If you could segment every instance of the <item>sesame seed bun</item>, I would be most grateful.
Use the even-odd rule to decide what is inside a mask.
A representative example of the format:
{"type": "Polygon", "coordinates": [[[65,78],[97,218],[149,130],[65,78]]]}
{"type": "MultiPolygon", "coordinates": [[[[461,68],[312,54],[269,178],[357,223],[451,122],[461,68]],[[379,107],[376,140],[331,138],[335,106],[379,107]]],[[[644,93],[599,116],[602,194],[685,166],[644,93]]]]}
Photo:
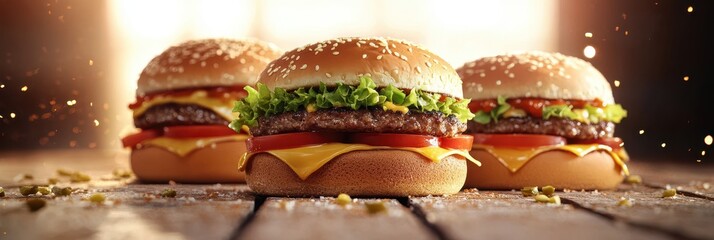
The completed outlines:
{"type": "Polygon", "coordinates": [[[254,85],[258,76],[268,63],[279,56],[282,52],[273,44],[257,40],[209,39],[186,41],[179,45],[171,47],[151,60],[142,72],[138,81],[137,95],[141,96],[151,93],[177,89],[245,85],[254,85]]]}
{"type": "Polygon", "coordinates": [[[340,155],[320,168],[305,180],[300,179],[295,172],[281,160],[267,153],[260,153],[253,156],[246,168],[246,180],[249,187],[258,194],[273,196],[336,196],[341,193],[346,193],[351,196],[376,196],[383,197],[387,196],[398,197],[455,194],[461,189],[466,177],[466,160],[459,156],[449,156],[436,163],[416,153],[402,150],[370,150],[350,152],[340,155]]]}
{"type": "Polygon", "coordinates": [[[259,80],[271,89],[278,87],[288,90],[318,85],[323,82],[332,87],[337,83],[343,83],[349,85],[359,85],[361,75],[371,76],[377,86],[385,87],[391,84],[397,88],[408,89],[418,88],[425,91],[444,94],[458,98],[462,98],[461,80],[452,67],[442,58],[419,46],[405,41],[383,38],[340,38],[307,45],[288,52],[269,64],[265,71],[260,75],[259,80]]]}
{"type": "Polygon", "coordinates": [[[485,150],[475,149],[469,153],[483,164],[481,168],[469,162],[468,176],[464,187],[476,187],[480,189],[520,189],[524,187],[551,185],[559,189],[569,189],[574,190],[611,189],[616,188],[623,179],[620,168],[606,151],[598,151],[592,152],[582,157],[563,151],[550,151],[544,152],[532,158],[516,172],[512,172],[507,168],[493,155],[485,150]]]}
{"type": "Polygon", "coordinates": [[[131,157],[131,168],[138,179],[144,182],[166,183],[169,181],[174,181],[180,183],[213,183],[244,182],[245,174],[237,169],[237,162],[240,157],[246,150],[245,141],[229,141],[225,142],[216,143],[214,147],[207,147],[197,149],[185,156],[179,156],[163,148],[150,146],[132,150],[131,157]]]}
{"type": "Polygon", "coordinates": [[[494,99],[500,96],[511,98],[528,97],[555,99],[589,100],[600,99],[605,104],[613,104],[614,100],[610,84],[601,73],[588,62],[578,58],[555,53],[533,51],[529,52],[508,54],[482,58],[468,63],[456,70],[464,82],[463,90],[466,97],[476,100],[487,99],[494,99]]]}

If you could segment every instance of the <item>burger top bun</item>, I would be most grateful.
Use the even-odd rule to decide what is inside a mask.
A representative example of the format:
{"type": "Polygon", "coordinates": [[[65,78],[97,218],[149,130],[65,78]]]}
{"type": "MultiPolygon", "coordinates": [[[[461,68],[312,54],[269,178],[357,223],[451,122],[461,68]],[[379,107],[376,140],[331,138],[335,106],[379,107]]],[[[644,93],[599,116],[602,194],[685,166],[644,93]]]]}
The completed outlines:
{"type": "Polygon", "coordinates": [[[440,93],[459,98],[463,97],[461,80],[453,68],[443,59],[420,46],[400,40],[384,38],[339,38],[302,46],[286,53],[271,63],[265,71],[260,75],[259,80],[271,89],[278,87],[288,90],[304,87],[317,86],[322,82],[332,87],[337,83],[343,83],[349,85],[359,85],[361,76],[370,76],[377,86],[385,87],[391,84],[397,88],[408,89],[417,88],[429,92],[440,93]]]}
{"type": "Polygon", "coordinates": [[[204,87],[210,87],[244,85],[254,85],[258,76],[268,63],[279,56],[282,52],[273,44],[257,40],[209,39],[201,40],[188,41],[169,48],[151,60],[140,75],[136,95],[141,96],[151,93],[177,89],[204,87]]]}
{"type": "Polygon", "coordinates": [[[612,91],[609,83],[601,73],[588,62],[578,58],[564,55],[559,53],[551,53],[535,51],[530,52],[514,53],[482,58],[466,64],[457,70],[464,82],[464,93],[467,98],[477,99],[493,99],[501,96],[510,98],[527,97],[554,99],[591,100],[600,99],[605,104],[614,103],[612,91]]]}

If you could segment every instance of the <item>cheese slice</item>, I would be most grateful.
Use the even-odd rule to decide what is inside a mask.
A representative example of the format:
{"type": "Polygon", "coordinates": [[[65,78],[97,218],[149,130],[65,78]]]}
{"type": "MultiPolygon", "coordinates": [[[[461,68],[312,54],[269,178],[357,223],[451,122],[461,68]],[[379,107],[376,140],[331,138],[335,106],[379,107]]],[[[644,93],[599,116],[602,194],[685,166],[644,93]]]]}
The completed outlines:
{"type": "Polygon", "coordinates": [[[190,104],[195,104],[210,109],[222,117],[226,120],[232,120],[234,117],[232,111],[234,101],[207,97],[207,92],[203,90],[200,90],[186,96],[159,96],[147,101],[142,102],[141,106],[133,110],[133,117],[135,118],[140,116],[153,106],[169,103],[190,104]]]}
{"type": "Polygon", "coordinates": [[[243,134],[219,137],[197,138],[177,138],[159,137],[141,142],[141,146],[139,148],[147,146],[160,147],[177,155],[183,157],[187,155],[195,150],[209,146],[212,147],[215,143],[234,141],[242,141],[248,138],[248,136],[243,134]]]}
{"type": "MultiPolygon", "coordinates": [[[[468,151],[455,149],[447,149],[434,146],[418,148],[402,147],[373,146],[361,144],[333,143],[324,143],[326,144],[313,145],[296,148],[264,151],[280,159],[286,164],[303,180],[307,179],[310,175],[339,155],[355,151],[367,150],[393,149],[410,151],[420,154],[434,162],[439,163],[444,158],[451,155],[458,155],[463,157],[479,166],[482,164],[469,155],[468,151]]],[[[244,170],[251,156],[261,152],[247,153],[239,160],[239,169],[244,170]]]]}
{"type": "Polygon", "coordinates": [[[613,159],[617,165],[621,168],[621,172],[626,175],[629,175],[629,171],[623,160],[627,161],[629,158],[623,147],[620,151],[614,152],[610,146],[598,144],[574,144],[554,146],[547,146],[535,148],[496,148],[492,146],[475,144],[473,149],[485,150],[494,156],[506,167],[512,172],[516,172],[530,160],[537,155],[549,151],[563,151],[571,153],[579,157],[582,157],[594,151],[606,151],[613,159]]]}

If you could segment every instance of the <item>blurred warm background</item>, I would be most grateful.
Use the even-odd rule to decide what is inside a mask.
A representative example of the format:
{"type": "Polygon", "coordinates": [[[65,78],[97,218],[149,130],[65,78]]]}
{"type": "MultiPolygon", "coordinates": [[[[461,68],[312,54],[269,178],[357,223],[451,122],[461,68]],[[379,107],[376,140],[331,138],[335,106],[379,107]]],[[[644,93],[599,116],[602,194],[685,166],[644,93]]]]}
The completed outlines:
{"type": "Polygon", "coordinates": [[[612,84],[616,100],[629,111],[629,116],[617,127],[616,135],[623,137],[633,159],[667,159],[673,161],[701,164],[713,162],[711,145],[714,132],[714,77],[710,59],[714,54],[711,38],[705,37],[714,29],[713,4],[709,1],[564,1],[496,0],[473,1],[403,0],[311,0],[299,1],[277,0],[132,0],[98,1],[65,0],[25,1],[0,0],[0,151],[9,151],[53,148],[104,149],[120,149],[119,136],[132,128],[131,115],[126,106],[133,101],[138,75],[149,60],[169,46],[191,39],[211,37],[252,37],[272,42],[287,50],[312,42],[340,36],[388,36],[421,43],[446,59],[455,67],[479,57],[517,50],[557,51],[586,59],[599,68],[612,84]]]}

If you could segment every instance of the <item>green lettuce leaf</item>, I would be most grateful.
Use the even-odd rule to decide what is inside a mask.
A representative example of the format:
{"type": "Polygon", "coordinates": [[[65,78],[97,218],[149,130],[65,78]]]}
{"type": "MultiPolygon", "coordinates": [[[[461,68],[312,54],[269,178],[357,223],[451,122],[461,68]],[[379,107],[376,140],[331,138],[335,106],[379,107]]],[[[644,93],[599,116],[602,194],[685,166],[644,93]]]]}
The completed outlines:
{"type": "MultiPolygon", "coordinates": [[[[554,105],[543,107],[542,114],[543,119],[548,119],[552,117],[569,119],[584,122],[598,123],[600,121],[608,121],[616,123],[620,123],[623,118],[627,116],[627,111],[619,104],[610,104],[600,108],[589,105],[586,105],[583,110],[574,110],[572,106],[568,105],[554,105]],[[587,114],[577,114],[581,112],[586,110],[587,114]]],[[[502,115],[512,107],[507,103],[506,98],[499,96],[497,99],[497,106],[489,112],[479,111],[475,114],[473,120],[480,124],[488,124],[491,122],[498,122],[502,115]]]]}
{"type": "Polygon", "coordinates": [[[257,119],[262,116],[269,116],[306,109],[310,106],[316,109],[343,108],[360,109],[371,107],[382,107],[386,101],[396,105],[406,107],[411,111],[424,112],[437,111],[449,116],[454,116],[463,122],[473,119],[475,115],[469,110],[468,105],[471,99],[464,99],[458,100],[449,96],[442,99],[442,94],[424,92],[418,89],[413,89],[407,93],[391,85],[378,90],[377,86],[370,77],[360,77],[360,84],[356,86],[345,85],[340,83],[330,89],[322,82],[319,87],[301,88],[291,92],[278,88],[272,91],[259,82],[255,89],[249,86],[244,88],[248,93],[247,97],[234,103],[233,111],[239,114],[238,119],[233,120],[229,126],[238,132],[242,125],[253,126],[257,123],[257,119]]]}
{"type": "Polygon", "coordinates": [[[549,119],[550,117],[565,118],[574,119],[578,118],[578,115],[573,112],[572,107],[573,106],[567,105],[550,105],[552,106],[547,106],[543,107],[542,115],[543,119],[549,119]]]}

